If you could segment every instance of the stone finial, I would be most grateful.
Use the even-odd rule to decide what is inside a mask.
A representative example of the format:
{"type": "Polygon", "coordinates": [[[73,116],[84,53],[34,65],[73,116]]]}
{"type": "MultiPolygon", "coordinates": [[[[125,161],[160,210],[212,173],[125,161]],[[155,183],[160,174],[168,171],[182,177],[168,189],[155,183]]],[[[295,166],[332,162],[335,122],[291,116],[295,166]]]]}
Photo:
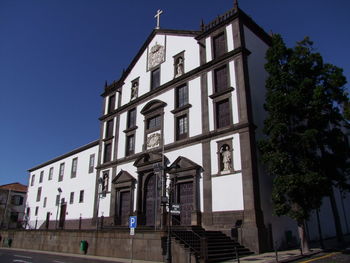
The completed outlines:
{"type": "Polygon", "coordinates": [[[105,88],[108,86],[107,79],[105,82],[105,88]]]}
{"type": "Polygon", "coordinates": [[[201,31],[204,31],[204,26],[205,28],[204,21],[202,18],[201,22],[201,26],[200,24],[201,31]]]}
{"type": "Polygon", "coordinates": [[[238,8],[238,0],[234,0],[234,8],[237,12],[238,8]]]}

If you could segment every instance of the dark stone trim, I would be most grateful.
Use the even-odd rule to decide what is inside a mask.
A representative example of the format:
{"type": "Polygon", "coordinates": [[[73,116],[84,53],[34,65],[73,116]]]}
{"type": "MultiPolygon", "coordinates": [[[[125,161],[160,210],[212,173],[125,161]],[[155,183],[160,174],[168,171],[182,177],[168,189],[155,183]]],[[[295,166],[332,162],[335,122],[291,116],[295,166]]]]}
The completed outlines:
{"type": "Polygon", "coordinates": [[[235,174],[242,173],[242,171],[240,170],[235,170],[231,172],[226,174],[212,174],[212,178],[216,177],[220,177],[233,175],[235,174]]]}
{"type": "Polygon", "coordinates": [[[129,128],[123,131],[125,133],[129,133],[137,129],[138,127],[139,126],[136,126],[129,128]]]}
{"type": "Polygon", "coordinates": [[[104,140],[104,142],[112,140],[114,137],[115,136],[110,136],[110,137],[102,139],[103,142],[104,140]]]}
{"type": "Polygon", "coordinates": [[[210,28],[210,29],[203,32],[196,37],[197,40],[203,39],[218,29],[228,24],[239,17],[243,23],[245,25],[253,32],[263,41],[268,45],[271,46],[271,36],[267,33],[250,17],[243,11],[239,8],[236,13],[226,19],[222,20],[222,21],[215,24],[216,25],[210,28]]]}
{"type": "Polygon", "coordinates": [[[187,104],[181,107],[175,108],[174,110],[170,111],[171,113],[175,114],[182,111],[186,110],[192,107],[192,106],[191,104],[187,104]]]}
{"type": "Polygon", "coordinates": [[[232,93],[230,92],[234,91],[234,88],[232,87],[230,87],[226,89],[219,92],[214,93],[208,97],[212,99],[213,99],[218,97],[222,95],[224,95],[228,93],[232,93]]]}
{"type": "Polygon", "coordinates": [[[39,165],[32,168],[28,169],[28,172],[32,172],[43,167],[51,164],[55,162],[59,161],[72,155],[76,154],[85,150],[93,147],[99,144],[99,139],[88,144],[74,150],[70,152],[53,159],[39,165]]]}
{"type": "MultiPolygon", "coordinates": [[[[238,124],[234,124],[227,127],[209,132],[186,139],[180,141],[176,141],[170,144],[164,145],[164,151],[167,152],[178,149],[184,147],[184,145],[189,146],[195,144],[202,143],[209,139],[214,139],[222,136],[226,134],[238,133],[250,126],[252,130],[256,127],[247,123],[240,123],[238,124]]],[[[159,147],[137,153],[134,155],[119,159],[116,160],[110,163],[102,164],[96,169],[102,169],[110,165],[117,165],[133,161],[142,155],[146,153],[152,153],[160,151],[159,147]]]]}
{"type": "MultiPolygon", "coordinates": [[[[245,48],[239,47],[227,53],[220,57],[198,67],[188,72],[183,75],[168,82],[160,86],[159,88],[152,90],[128,103],[121,106],[112,112],[110,114],[115,114],[123,112],[128,110],[143,102],[159,96],[161,94],[181,84],[197,77],[202,71],[211,70],[211,68],[215,67],[217,63],[225,63],[232,58],[242,53],[249,55],[251,52],[245,48]]],[[[100,116],[98,120],[103,120],[110,116],[108,115],[100,116]]]]}
{"type": "Polygon", "coordinates": [[[212,209],[212,192],[211,171],[211,150],[210,141],[211,141],[209,138],[202,142],[202,152],[203,174],[203,225],[206,226],[210,226],[213,224],[212,209]]]}

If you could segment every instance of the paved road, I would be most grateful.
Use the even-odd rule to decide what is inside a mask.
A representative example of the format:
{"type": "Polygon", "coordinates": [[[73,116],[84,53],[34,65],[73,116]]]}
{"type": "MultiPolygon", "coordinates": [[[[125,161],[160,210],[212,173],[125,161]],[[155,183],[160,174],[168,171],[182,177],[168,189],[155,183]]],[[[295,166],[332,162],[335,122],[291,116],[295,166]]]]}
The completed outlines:
{"type": "Polygon", "coordinates": [[[81,258],[66,256],[56,255],[41,253],[34,252],[20,251],[9,249],[0,249],[0,262],[3,263],[93,263],[112,263],[109,261],[87,258],[81,258]]]}
{"type": "Polygon", "coordinates": [[[349,263],[350,261],[350,250],[345,250],[347,251],[326,252],[323,252],[313,256],[310,258],[305,258],[301,260],[294,262],[305,263],[349,263]]]}

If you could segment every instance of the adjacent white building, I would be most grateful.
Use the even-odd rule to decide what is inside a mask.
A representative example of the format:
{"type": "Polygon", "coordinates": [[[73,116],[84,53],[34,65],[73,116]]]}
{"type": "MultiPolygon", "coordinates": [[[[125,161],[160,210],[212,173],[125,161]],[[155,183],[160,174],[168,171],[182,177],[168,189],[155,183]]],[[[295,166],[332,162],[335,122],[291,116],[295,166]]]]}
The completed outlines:
{"type": "Polygon", "coordinates": [[[97,162],[98,148],[98,140],[81,147],[68,153],[29,169],[29,176],[26,213],[28,221],[28,228],[31,229],[45,228],[49,229],[62,228],[78,228],[80,218],[86,228],[93,215],[93,205],[95,196],[96,176],[96,172],[95,167],[97,162]]]}

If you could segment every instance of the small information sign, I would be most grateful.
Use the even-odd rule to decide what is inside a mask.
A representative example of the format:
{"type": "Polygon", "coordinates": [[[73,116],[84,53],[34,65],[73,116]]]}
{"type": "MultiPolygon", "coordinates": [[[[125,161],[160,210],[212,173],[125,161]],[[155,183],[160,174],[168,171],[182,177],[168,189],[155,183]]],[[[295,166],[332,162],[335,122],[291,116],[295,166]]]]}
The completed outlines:
{"type": "Polygon", "coordinates": [[[170,212],[172,213],[170,214],[176,215],[180,215],[180,205],[178,204],[173,204],[170,212]]]}
{"type": "Polygon", "coordinates": [[[130,228],[130,235],[135,235],[135,228],[130,228]]]}

